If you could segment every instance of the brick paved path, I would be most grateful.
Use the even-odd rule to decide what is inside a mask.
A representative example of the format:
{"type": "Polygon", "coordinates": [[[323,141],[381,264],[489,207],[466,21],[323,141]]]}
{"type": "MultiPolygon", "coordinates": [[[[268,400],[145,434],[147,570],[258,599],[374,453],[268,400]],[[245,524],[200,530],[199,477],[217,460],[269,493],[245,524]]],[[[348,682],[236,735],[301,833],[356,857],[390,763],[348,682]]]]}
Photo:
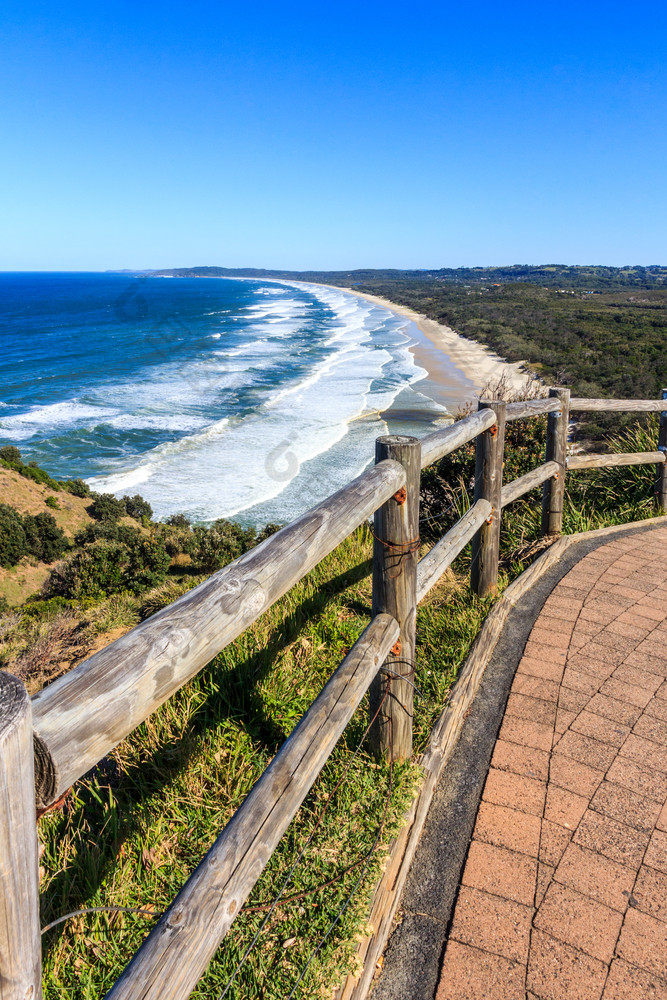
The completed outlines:
{"type": "Polygon", "coordinates": [[[661,526],[646,534],[613,540],[583,558],[552,591],[533,628],[516,674],[486,782],[446,947],[437,1000],[667,1000],[667,568],[667,528],[661,526]]]}

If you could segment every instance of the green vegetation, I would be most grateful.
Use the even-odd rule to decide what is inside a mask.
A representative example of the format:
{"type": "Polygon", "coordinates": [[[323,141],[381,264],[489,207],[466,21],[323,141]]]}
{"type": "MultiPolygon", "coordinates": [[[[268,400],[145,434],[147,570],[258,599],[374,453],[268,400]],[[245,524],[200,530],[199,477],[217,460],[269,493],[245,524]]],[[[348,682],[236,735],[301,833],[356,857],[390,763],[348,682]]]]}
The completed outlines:
{"type": "Polygon", "coordinates": [[[31,556],[40,561],[50,563],[61,557],[69,546],[63,532],[57,525],[52,515],[45,513],[34,515],[27,514],[22,516],[12,507],[0,502],[0,566],[7,568],[14,566],[25,556],[31,556]]]}

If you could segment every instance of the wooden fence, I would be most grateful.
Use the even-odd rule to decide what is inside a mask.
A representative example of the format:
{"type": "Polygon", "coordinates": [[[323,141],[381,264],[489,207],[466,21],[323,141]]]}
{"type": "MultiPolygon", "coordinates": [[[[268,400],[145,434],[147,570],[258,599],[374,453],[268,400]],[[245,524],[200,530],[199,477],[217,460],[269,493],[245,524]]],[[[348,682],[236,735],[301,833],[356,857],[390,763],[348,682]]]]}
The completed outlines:
{"type": "Polygon", "coordinates": [[[568,470],[633,464],[656,464],[655,494],[659,510],[667,511],[667,388],[658,401],[571,399],[567,389],[553,388],[546,399],[518,402],[480,401],[478,412],[422,439],[390,435],[377,439],[376,464],[329,498],[29,699],[19,680],[4,672],[0,679],[0,1000],[39,1000],[42,992],[35,809],[49,806],[370,516],[374,515],[372,620],[109,992],[108,1000],[185,1000],[194,989],[367,690],[375,720],[370,734],[377,754],[387,754],[391,738],[396,759],[411,754],[416,607],[467,544],[472,541],[471,584],[478,596],[496,591],[502,508],[543,483],[541,532],[547,536],[561,533],[565,477],[568,470]],[[476,439],[475,493],[472,507],[422,559],[418,560],[420,470],[476,439]],[[660,413],[659,445],[655,453],[566,456],[570,413],[595,410],[660,413]],[[528,474],[502,485],[505,422],[547,414],[545,462],[528,474]]]}

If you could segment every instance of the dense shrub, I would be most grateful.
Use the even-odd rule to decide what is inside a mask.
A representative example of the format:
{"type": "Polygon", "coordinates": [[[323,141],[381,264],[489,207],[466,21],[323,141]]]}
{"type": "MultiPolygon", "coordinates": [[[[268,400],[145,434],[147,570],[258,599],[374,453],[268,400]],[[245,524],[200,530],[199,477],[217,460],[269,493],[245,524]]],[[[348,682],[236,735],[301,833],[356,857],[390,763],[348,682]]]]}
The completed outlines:
{"type": "Polygon", "coordinates": [[[168,517],[165,522],[168,525],[181,528],[190,528],[191,522],[184,513],[177,513],[168,517]]]}
{"type": "Polygon", "coordinates": [[[52,496],[48,496],[45,501],[45,504],[52,509],[61,509],[56,498],[52,496]]]}
{"type": "Polygon", "coordinates": [[[103,521],[96,524],[90,524],[76,533],[74,541],[78,548],[95,542],[101,539],[108,541],[119,541],[126,544],[132,544],[139,536],[138,530],[132,526],[120,525],[114,521],[103,521]]]}
{"type": "Polygon", "coordinates": [[[0,565],[6,568],[16,565],[24,555],[32,555],[41,561],[49,563],[61,557],[68,547],[68,542],[63,532],[57,525],[52,515],[45,512],[35,515],[27,514],[23,517],[13,508],[5,504],[0,504],[0,565]]]}
{"type": "Polygon", "coordinates": [[[124,536],[124,541],[99,539],[91,544],[87,545],[68,560],[53,570],[45,588],[47,597],[59,595],[70,598],[99,597],[128,590],[137,594],[164,581],[171,560],[159,539],[144,537],[132,529],[128,529],[134,534],[124,536]]]}
{"type": "Polygon", "coordinates": [[[88,509],[89,514],[97,520],[102,521],[115,521],[126,514],[126,509],[124,501],[116,499],[114,495],[110,493],[99,494],[95,493],[93,502],[88,509]]]}
{"type": "Polygon", "coordinates": [[[194,542],[192,555],[193,563],[203,572],[213,572],[232,561],[278,530],[279,526],[274,524],[268,524],[258,535],[253,527],[244,528],[240,525],[225,519],[217,519],[210,528],[198,526],[193,529],[194,542]]]}
{"type": "Polygon", "coordinates": [[[68,547],[68,543],[63,531],[57,525],[52,515],[45,512],[34,515],[25,515],[23,519],[23,525],[29,553],[41,561],[50,563],[61,557],[68,547]]]}
{"type": "Polygon", "coordinates": [[[124,496],[121,501],[124,502],[127,515],[128,515],[136,520],[140,521],[145,517],[151,520],[153,513],[152,506],[145,499],[138,494],[132,497],[124,496]]]}
{"type": "Polygon", "coordinates": [[[75,496],[83,498],[88,498],[91,494],[91,490],[87,483],[79,478],[63,481],[61,485],[66,491],[75,496]]]}
{"type": "Polygon", "coordinates": [[[225,519],[217,519],[210,528],[198,526],[193,529],[194,539],[193,561],[202,572],[211,573],[232,561],[253,546],[256,542],[256,531],[252,528],[243,529],[240,525],[225,519]]]}
{"type": "Polygon", "coordinates": [[[28,553],[28,546],[21,516],[15,509],[4,503],[0,503],[0,566],[8,568],[16,564],[22,557],[28,553]]]}
{"type": "Polygon", "coordinates": [[[16,465],[22,465],[22,458],[20,450],[14,446],[9,445],[0,448],[0,460],[16,465]]]}

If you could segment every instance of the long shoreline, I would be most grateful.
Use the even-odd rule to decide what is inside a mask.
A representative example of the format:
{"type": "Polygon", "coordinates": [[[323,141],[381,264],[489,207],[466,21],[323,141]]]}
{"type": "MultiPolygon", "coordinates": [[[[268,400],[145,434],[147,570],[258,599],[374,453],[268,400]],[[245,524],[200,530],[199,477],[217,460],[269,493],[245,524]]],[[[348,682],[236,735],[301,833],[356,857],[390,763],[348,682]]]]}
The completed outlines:
{"type": "Polygon", "coordinates": [[[527,385],[535,379],[525,368],[523,362],[511,363],[495,354],[483,344],[465,337],[453,329],[407,307],[382,297],[359,291],[350,287],[293,279],[235,277],[228,275],[218,275],[214,279],[247,281],[260,280],[283,285],[312,286],[321,287],[355,296],[382,307],[412,322],[432,346],[432,350],[424,350],[418,343],[409,347],[416,361],[427,373],[426,377],[414,384],[430,383],[430,387],[424,386],[425,392],[439,402],[443,402],[439,388],[451,393],[451,379],[446,378],[447,368],[455,367],[471,385],[469,391],[466,386],[461,387],[460,400],[461,404],[472,401],[488,386],[501,384],[512,392],[526,391],[527,385]]]}
{"type": "MultiPolygon", "coordinates": [[[[436,349],[446,355],[452,365],[460,370],[475,388],[467,395],[470,399],[490,383],[497,383],[502,380],[509,389],[516,391],[524,389],[533,378],[525,369],[522,362],[511,363],[501,358],[479,342],[468,339],[452,329],[409,308],[382,297],[341,286],[321,285],[328,288],[343,291],[383,307],[413,322],[421,332],[436,349]]],[[[439,380],[437,366],[417,345],[412,350],[420,364],[426,369],[434,383],[439,380]]]]}

